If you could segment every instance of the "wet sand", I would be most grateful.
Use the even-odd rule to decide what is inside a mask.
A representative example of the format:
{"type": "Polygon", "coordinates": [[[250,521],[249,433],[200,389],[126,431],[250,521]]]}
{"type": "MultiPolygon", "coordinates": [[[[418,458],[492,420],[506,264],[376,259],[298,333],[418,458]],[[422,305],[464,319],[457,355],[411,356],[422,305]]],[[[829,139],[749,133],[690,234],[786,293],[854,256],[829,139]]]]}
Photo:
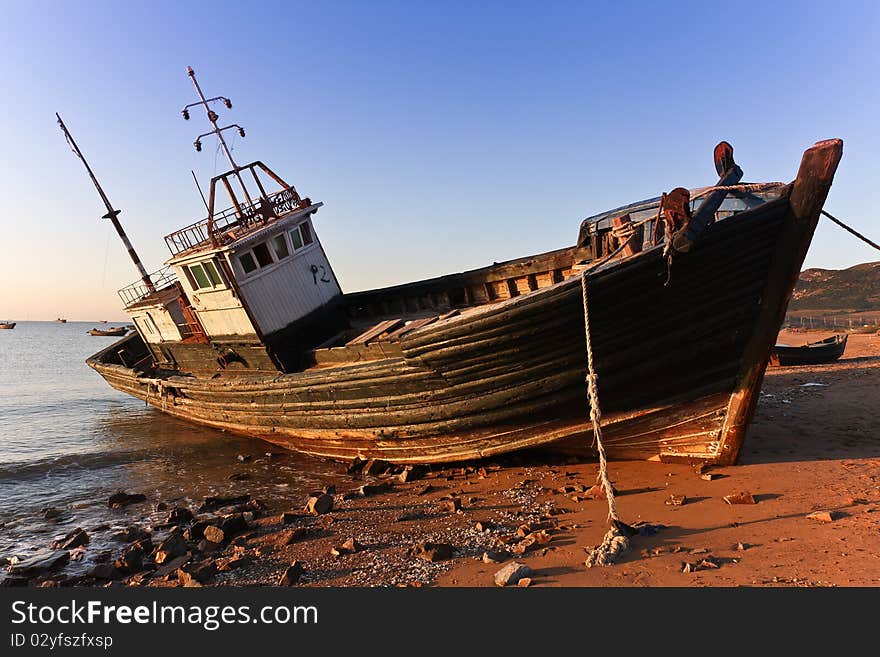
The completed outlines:
{"type": "MultiPolygon", "coordinates": [[[[303,513],[304,500],[280,498],[196,514],[217,525],[223,515],[245,512],[248,525],[217,545],[186,541],[181,571],[148,564],[141,570],[104,579],[50,573],[30,579],[30,586],[56,584],[161,586],[204,585],[277,585],[294,560],[303,567],[297,586],[494,586],[493,573],[514,560],[532,568],[531,586],[875,586],[880,584],[880,431],[880,335],[851,335],[844,358],[833,364],[802,367],[769,367],[757,411],[738,465],[711,469],[712,480],[703,479],[690,465],[653,462],[611,462],[609,471],[619,493],[617,506],[624,521],[662,526],[656,534],[635,536],[632,550],[615,566],[586,569],[586,550],[600,542],[607,529],[605,500],[589,499],[584,493],[595,481],[598,464],[546,453],[517,454],[500,459],[431,469],[416,480],[401,482],[398,475],[338,474],[333,510],[316,516],[303,513]],[[722,497],[744,491],[752,494],[754,505],[728,505],[722,497]],[[424,542],[452,546],[449,559],[440,548],[412,549],[424,542]],[[356,494],[358,487],[385,483],[389,489],[356,494]],[[357,542],[353,553],[342,545],[352,537],[357,542]],[[681,505],[667,504],[671,496],[686,498],[681,505]],[[829,512],[825,520],[807,517],[814,512],[829,512]],[[483,561],[486,551],[500,563],[483,561]],[[424,559],[436,550],[435,561],[424,559]]],[[[829,332],[812,331],[781,334],[779,342],[799,344],[828,337],[829,332]]],[[[154,547],[173,530],[173,525],[152,527],[154,547]]],[[[108,559],[112,562],[127,548],[122,542],[108,559]]]]}

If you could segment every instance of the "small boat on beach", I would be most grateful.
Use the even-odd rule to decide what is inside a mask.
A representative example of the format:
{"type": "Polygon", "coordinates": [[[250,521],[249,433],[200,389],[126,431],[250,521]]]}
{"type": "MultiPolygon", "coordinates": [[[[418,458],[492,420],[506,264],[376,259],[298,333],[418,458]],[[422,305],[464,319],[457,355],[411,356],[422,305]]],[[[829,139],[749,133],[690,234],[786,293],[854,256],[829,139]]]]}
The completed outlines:
{"type": "MultiPolygon", "coordinates": [[[[260,161],[238,166],[224,143],[218,120],[189,68],[189,74],[231,168],[210,180],[207,216],[164,237],[171,255],[162,271],[149,275],[123,236],[141,279],[118,292],[136,331],[86,360],[110,385],[176,418],[259,438],[312,455],[342,460],[378,458],[397,463],[438,463],[485,457],[527,448],[546,446],[586,454],[596,454],[587,395],[587,346],[596,365],[605,449],[610,458],[731,464],[736,461],[755,408],[770,354],[843,151],[841,139],[822,140],[805,151],[793,182],[744,183],[729,143],[718,143],[713,156],[717,181],[707,187],[678,187],[665,194],[594,215],[572,226],[572,242],[558,249],[463,272],[367,291],[343,293],[314,227],[321,204],[306,197],[260,161]],[[218,200],[225,191],[232,206],[222,210],[218,200]]],[[[118,213],[93,178],[119,235],[118,213]]],[[[549,219],[547,209],[535,198],[536,228],[549,219]]],[[[58,117],[75,153],[86,162],[58,117]]],[[[435,246],[405,245],[408,251],[435,246]]]]}
{"type": "Polygon", "coordinates": [[[830,363],[839,359],[845,351],[848,334],[838,334],[825,339],[800,346],[792,346],[779,343],[775,344],[771,352],[770,364],[776,366],[785,366],[830,363]]]}
{"type": "Polygon", "coordinates": [[[15,328],[16,324],[16,322],[0,322],[0,330],[5,329],[10,330],[15,328]]]}
{"type": "Polygon", "coordinates": [[[123,326],[119,327],[112,327],[108,329],[100,329],[94,328],[86,332],[90,335],[95,336],[123,336],[127,334],[130,328],[123,326]]]}

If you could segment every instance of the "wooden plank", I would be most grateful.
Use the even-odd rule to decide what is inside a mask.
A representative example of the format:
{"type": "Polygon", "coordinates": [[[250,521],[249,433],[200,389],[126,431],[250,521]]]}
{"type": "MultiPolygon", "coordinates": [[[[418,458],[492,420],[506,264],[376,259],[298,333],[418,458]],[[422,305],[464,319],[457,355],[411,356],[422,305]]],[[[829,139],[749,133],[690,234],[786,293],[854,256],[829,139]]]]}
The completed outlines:
{"type": "Polygon", "coordinates": [[[400,318],[396,318],[382,321],[345,344],[349,346],[361,344],[366,344],[371,340],[390,330],[400,326],[404,321],[400,318]]]}
{"type": "Polygon", "coordinates": [[[407,333],[432,323],[438,320],[438,316],[435,316],[412,320],[408,322],[403,326],[389,333],[384,339],[391,341],[396,340],[407,333]]]}

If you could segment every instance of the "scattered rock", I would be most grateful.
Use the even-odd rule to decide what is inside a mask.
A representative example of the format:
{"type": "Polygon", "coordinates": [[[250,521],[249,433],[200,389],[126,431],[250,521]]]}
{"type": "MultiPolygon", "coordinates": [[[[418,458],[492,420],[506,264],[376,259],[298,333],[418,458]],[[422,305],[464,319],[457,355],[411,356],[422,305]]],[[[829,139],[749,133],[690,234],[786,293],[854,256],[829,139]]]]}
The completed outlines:
{"type": "Polygon", "coordinates": [[[362,475],[377,476],[386,473],[391,468],[391,464],[386,461],[378,459],[369,459],[363,467],[361,471],[362,475]]]}
{"type": "Polygon", "coordinates": [[[409,465],[404,468],[402,472],[398,475],[398,479],[402,484],[420,479],[424,476],[426,471],[424,467],[420,466],[415,466],[409,465]]]}
{"type": "Polygon", "coordinates": [[[506,553],[499,551],[487,551],[483,553],[481,560],[484,563],[488,564],[493,563],[501,563],[506,560],[508,555],[506,553]]]}
{"type": "Polygon", "coordinates": [[[251,454],[239,454],[238,453],[237,458],[238,461],[243,463],[252,461],[253,457],[251,454]]]}
{"type": "Polygon", "coordinates": [[[485,478],[489,477],[487,469],[484,467],[482,467],[477,470],[477,474],[478,474],[480,478],[485,478]]]}
{"type": "Polygon", "coordinates": [[[524,578],[529,578],[533,573],[532,569],[527,565],[514,561],[496,572],[494,576],[494,581],[496,585],[502,587],[510,585],[515,585],[524,578]]]}
{"type": "Polygon", "coordinates": [[[249,565],[252,561],[248,556],[234,556],[226,559],[218,559],[216,563],[218,571],[225,572],[237,569],[249,565]]]}
{"type": "Polygon", "coordinates": [[[176,507],[169,512],[165,522],[169,524],[181,524],[189,522],[193,519],[193,514],[189,509],[182,507],[176,507]]]}
{"type": "Polygon", "coordinates": [[[143,561],[145,556],[145,551],[141,548],[137,546],[132,546],[127,550],[113,563],[113,567],[121,573],[134,573],[143,569],[143,561]]]}
{"type": "Polygon", "coordinates": [[[211,525],[211,521],[204,519],[195,522],[189,527],[184,530],[183,534],[185,539],[191,541],[196,542],[200,540],[204,537],[204,532],[205,528],[211,525]]]}
{"type": "Polygon", "coordinates": [[[219,545],[225,541],[227,537],[224,531],[219,527],[215,525],[209,525],[204,528],[203,533],[204,539],[210,542],[219,545]]]}
{"type": "Polygon", "coordinates": [[[330,552],[334,556],[340,556],[344,554],[352,554],[360,551],[364,548],[355,538],[348,538],[341,546],[333,547],[330,552]]]}
{"type": "Polygon", "coordinates": [[[832,522],[838,518],[840,515],[833,511],[817,511],[811,513],[806,516],[807,519],[815,520],[821,522],[832,522]]]}
{"type": "Polygon", "coordinates": [[[428,482],[414,491],[416,495],[422,496],[429,493],[433,492],[437,489],[428,482]]]}
{"type": "Polygon", "coordinates": [[[441,513],[455,513],[461,509],[461,501],[457,498],[446,499],[440,500],[437,506],[437,511],[441,513]]]}
{"type": "Polygon", "coordinates": [[[178,578],[186,587],[188,582],[195,582],[199,584],[204,584],[210,581],[217,571],[215,564],[212,560],[208,559],[197,562],[189,562],[180,567],[177,571],[178,578]]]}
{"type": "MultiPolygon", "coordinates": [[[[595,484],[585,492],[583,499],[605,500],[606,498],[604,487],[599,484],[595,484]]],[[[613,495],[617,496],[619,493],[612,484],[611,490],[613,495]]]]}
{"type": "Polygon", "coordinates": [[[409,555],[422,559],[429,562],[434,562],[446,560],[452,558],[455,549],[451,544],[439,543],[422,542],[415,545],[408,551],[409,555]]]}
{"type": "Polygon", "coordinates": [[[186,543],[181,533],[177,531],[173,531],[165,540],[160,543],[153,556],[154,560],[157,564],[163,564],[186,553],[187,549],[186,543]]]}
{"type": "Polygon", "coordinates": [[[279,520],[282,525],[290,524],[304,517],[304,514],[299,512],[288,511],[282,513],[279,520]]]}
{"type": "Polygon", "coordinates": [[[0,581],[0,587],[26,587],[29,581],[27,577],[17,576],[8,576],[8,575],[1,580],[0,581]]]}
{"type": "Polygon", "coordinates": [[[475,529],[479,532],[486,532],[495,529],[496,525],[489,521],[480,521],[475,524],[475,529]]]}
{"type": "Polygon", "coordinates": [[[146,495],[137,493],[133,494],[130,494],[121,489],[109,497],[108,502],[108,506],[113,509],[120,509],[132,504],[146,501],[146,495]]]}
{"type": "Polygon", "coordinates": [[[739,551],[745,551],[751,547],[748,543],[740,542],[736,544],[736,550],[739,551]]]}
{"type": "Polygon", "coordinates": [[[393,487],[390,482],[383,482],[378,484],[367,484],[363,485],[356,490],[356,495],[360,497],[367,497],[384,493],[390,491],[393,487]]]}
{"type": "Polygon", "coordinates": [[[718,569],[720,566],[719,561],[710,555],[700,561],[695,563],[693,562],[685,562],[682,566],[682,573],[690,573],[710,569],[718,569]]]}
{"type": "Polygon", "coordinates": [[[395,522],[409,521],[416,520],[424,519],[426,516],[426,514],[420,511],[408,511],[397,515],[395,518],[395,522]]]}
{"type": "Polygon", "coordinates": [[[162,512],[167,510],[168,508],[168,504],[160,501],[156,505],[155,510],[158,512],[162,512]]]}
{"type": "Polygon", "coordinates": [[[359,474],[363,469],[366,463],[366,461],[357,457],[355,457],[351,462],[347,468],[347,474],[352,475],[359,474]]]}
{"type": "Polygon", "coordinates": [[[728,505],[738,505],[742,504],[753,505],[757,503],[751,493],[747,491],[740,491],[740,492],[722,497],[723,499],[728,505]]]}
{"type": "Polygon", "coordinates": [[[30,577],[44,572],[64,566],[70,559],[70,553],[65,550],[55,550],[53,551],[44,551],[9,566],[7,570],[9,575],[30,577]]]}
{"type": "Polygon", "coordinates": [[[158,579],[166,577],[175,572],[190,560],[192,558],[187,554],[172,559],[164,564],[153,573],[153,576],[158,579]]]}
{"type": "Polygon", "coordinates": [[[41,510],[44,520],[51,520],[56,519],[62,515],[63,511],[57,508],[53,507],[48,507],[41,510]]]}
{"type": "Polygon", "coordinates": [[[523,577],[518,580],[517,585],[519,587],[526,588],[524,587],[529,587],[532,581],[533,580],[529,577],[523,577]]]}
{"type": "Polygon", "coordinates": [[[54,549],[60,549],[69,550],[89,544],[89,535],[81,528],[77,528],[69,533],[62,539],[54,541],[51,546],[54,549]]]}
{"type": "Polygon", "coordinates": [[[297,542],[304,540],[309,536],[310,532],[308,529],[300,527],[281,531],[276,534],[276,538],[271,542],[277,547],[285,547],[297,542]]]}
{"type": "Polygon", "coordinates": [[[306,512],[312,515],[321,515],[329,512],[332,510],[334,501],[332,496],[328,494],[320,494],[322,495],[310,497],[305,507],[306,512]]]}
{"type": "Polygon", "coordinates": [[[675,495],[673,494],[668,497],[665,502],[666,505],[676,506],[680,506],[684,505],[687,501],[686,496],[682,495],[675,495]]]}
{"type": "Polygon", "coordinates": [[[251,501],[251,496],[248,494],[231,497],[206,497],[203,503],[198,510],[201,513],[215,510],[224,507],[245,504],[251,501]]]}
{"type": "Polygon", "coordinates": [[[277,586],[290,586],[298,582],[304,572],[304,569],[302,563],[298,561],[293,561],[285,570],[278,582],[277,586]]]}
{"type": "Polygon", "coordinates": [[[124,530],[117,532],[112,535],[112,538],[117,541],[129,543],[151,537],[149,532],[142,528],[137,526],[130,526],[124,530]]]}

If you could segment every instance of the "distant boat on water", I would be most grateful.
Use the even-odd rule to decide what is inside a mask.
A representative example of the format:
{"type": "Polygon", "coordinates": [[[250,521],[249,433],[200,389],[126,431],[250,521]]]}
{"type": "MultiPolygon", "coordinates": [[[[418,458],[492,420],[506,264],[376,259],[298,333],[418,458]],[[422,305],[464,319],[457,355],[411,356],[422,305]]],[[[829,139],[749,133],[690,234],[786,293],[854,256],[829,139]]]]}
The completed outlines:
{"type": "Polygon", "coordinates": [[[63,318],[56,318],[58,319],[54,320],[55,322],[62,323],[66,323],[67,321],[67,319],[63,318]]]}
{"type": "Polygon", "coordinates": [[[112,327],[104,330],[95,328],[88,331],[88,334],[94,336],[125,336],[129,330],[129,326],[121,326],[119,327],[112,327]]]}
{"type": "Polygon", "coordinates": [[[16,325],[16,322],[0,322],[0,329],[14,329],[16,325]]]}

